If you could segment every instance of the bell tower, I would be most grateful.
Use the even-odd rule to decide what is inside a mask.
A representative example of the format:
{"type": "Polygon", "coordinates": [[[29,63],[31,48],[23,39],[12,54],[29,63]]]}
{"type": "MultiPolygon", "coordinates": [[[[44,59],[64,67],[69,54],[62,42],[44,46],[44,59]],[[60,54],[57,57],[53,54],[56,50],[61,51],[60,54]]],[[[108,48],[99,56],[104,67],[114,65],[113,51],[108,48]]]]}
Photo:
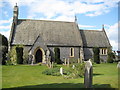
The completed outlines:
{"type": "Polygon", "coordinates": [[[19,11],[17,4],[17,2],[15,7],[14,5],[13,16],[13,21],[16,25],[17,23],[19,11]]]}

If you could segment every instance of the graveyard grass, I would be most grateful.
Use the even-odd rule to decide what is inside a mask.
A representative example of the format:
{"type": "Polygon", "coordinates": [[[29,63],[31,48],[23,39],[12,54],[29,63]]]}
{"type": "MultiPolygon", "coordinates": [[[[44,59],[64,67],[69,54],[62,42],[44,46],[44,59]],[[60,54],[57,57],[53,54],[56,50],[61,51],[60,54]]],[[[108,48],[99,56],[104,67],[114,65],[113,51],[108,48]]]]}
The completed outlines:
{"type": "MultiPolygon", "coordinates": [[[[45,66],[40,66],[22,65],[18,65],[14,66],[3,66],[2,69],[2,87],[5,88],[84,88],[84,78],[72,79],[66,79],[61,76],[51,76],[42,74],[42,70],[43,71],[48,68],[45,66]]],[[[95,64],[93,67],[94,72],[93,75],[93,87],[96,88],[118,88],[118,76],[117,63],[110,64],[106,63],[108,64],[95,64]]]]}

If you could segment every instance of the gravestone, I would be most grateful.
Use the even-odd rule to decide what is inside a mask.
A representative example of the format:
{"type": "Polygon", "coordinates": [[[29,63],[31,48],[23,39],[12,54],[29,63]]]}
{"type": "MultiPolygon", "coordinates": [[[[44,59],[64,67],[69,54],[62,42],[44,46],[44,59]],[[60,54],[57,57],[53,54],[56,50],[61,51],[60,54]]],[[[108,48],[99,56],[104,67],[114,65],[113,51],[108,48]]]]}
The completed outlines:
{"type": "Polygon", "coordinates": [[[117,69],[118,67],[120,70],[120,60],[117,65],[117,69]]]}
{"type": "Polygon", "coordinates": [[[34,55],[32,55],[32,60],[31,65],[33,65],[34,59],[34,55]]]}
{"type": "Polygon", "coordinates": [[[67,65],[69,68],[69,57],[67,61],[67,65]]]}
{"type": "Polygon", "coordinates": [[[80,63],[80,59],[78,57],[78,63],[80,63]]]}
{"type": "Polygon", "coordinates": [[[63,75],[63,68],[61,66],[60,70],[60,74],[63,75]]]}
{"type": "Polygon", "coordinates": [[[48,67],[49,61],[50,51],[47,49],[46,52],[46,61],[48,67]]]}
{"type": "Polygon", "coordinates": [[[66,57],[64,60],[65,66],[66,64],[66,57]]]}
{"type": "Polygon", "coordinates": [[[72,67],[74,70],[75,66],[75,65],[73,65],[72,67]]]}
{"type": "Polygon", "coordinates": [[[92,63],[90,59],[87,61],[85,61],[85,68],[84,81],[85,88],[91,88],[92,86],[92,79],[93,75],[92,77],[93,74],[92,63]]]}

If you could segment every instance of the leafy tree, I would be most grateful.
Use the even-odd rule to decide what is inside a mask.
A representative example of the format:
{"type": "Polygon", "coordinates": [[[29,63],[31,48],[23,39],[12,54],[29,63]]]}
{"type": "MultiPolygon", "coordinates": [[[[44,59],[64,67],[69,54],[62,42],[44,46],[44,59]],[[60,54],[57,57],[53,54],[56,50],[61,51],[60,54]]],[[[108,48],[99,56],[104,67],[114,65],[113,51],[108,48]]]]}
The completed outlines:
{"type": "Polygon", "coordinates": [[[7,63],[8,61],[10,65],[23,64],[23,46],[21,45],[15,45],[17,46],[13,46],[10,51],[9,54],[10,60],[7,60],[7,63]]]}
{"type": "Polygon", "coordinates": [[[8,53],[8,41],[7,38],[4,35],[0,34],[0,38],[1,40],[0,40],[0,43],[2,46],[1,46],[1,51],[2,51],[2,65],[5,65],[6,64],[6,61],[5,60],[7,60],[6,54],[8,53]],[[2,44],[1,43],[2,43],[2,44]]]}
{"type": "Polygon", "coordinates": [[[54,58],[55,56],[55,61],[57,64],[61,64],[60,55],[60,49],[58,48],[55,48],[54,50],[55,54],[54,58]]]}
{"type": "Polygon", "coordinates": [[[23,64],[23,47],[18,46],[17,48],[16,46],[16,50],[17,62],[19,64],[23,64]]]}
{"type": "Polygon", "coordinates": [[[115,54],[112,52],[112,48],[110,48],[112,47],[108,48],[108,53],[107,62],[109,63],[113,63],[115,58],[115,54]]]}
{"type": "Polygon", "coordinates": [[[100,64],[100,54],[99,56],[100,51],[98,47],[94,47],[93,50],[94,54],[93,59],[94,57],[94,62],[97,62],[95,63],[100,64]]]}

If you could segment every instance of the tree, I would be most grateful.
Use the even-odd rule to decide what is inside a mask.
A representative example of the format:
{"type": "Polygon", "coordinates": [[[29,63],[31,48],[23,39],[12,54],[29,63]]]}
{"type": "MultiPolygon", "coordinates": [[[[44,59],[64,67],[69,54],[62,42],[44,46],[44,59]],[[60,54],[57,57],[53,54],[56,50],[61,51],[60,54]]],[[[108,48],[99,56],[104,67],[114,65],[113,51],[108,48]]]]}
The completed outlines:
{"type": "Polygon", "coordinates": [[[23,45],[15,45],[17,46],[13,46],[10,51],[9,54],[10,60],[6,60],[8,61],[10,65],[23,64],[23,45]]]}
{"type": "Polygon", "coordinates": [[[112,48],[110,48],[112,47],[108,48],[108,53],[107,62],[109,63],[113,63],[115,58],[115,54],[112,52],[112,48]]]}
{"type": "Polygon", "coordinates": [[[23,64],[23,47],[17,46],[16,49],[17,62],[19,64],[23,64]]]}
{"type": "Polygon", "coordinates": [[[61,64],[60,55],[60,49],[58,48],[55,48],[54,50],[55,54],[54,58],[55,56],[55,61],[57,64],[61,64]]]}
{"type": "Polygon", "coordinates": [[[94,47],[93,50],[94,54],[93,59],[94,57],[94,62],[97,62],[95,63],[100,64],[100,54],[99,56],[100,51],[98,47],[94,47]]]}
{"type": "Polygon", "coordinates": [[[4,35],[0,34],[1,39],[0,42],[1,46],[2,45],[1,47],[2,51],[1,49],[2,53],[2,65],[5,65],[6,63],[5,59],[6,61],[7,59],[6,55],[8,52],[8,41],[6,37],[4,35]],[[2,44],[1,45],[1,43],[2,43],[2,44]]]}

